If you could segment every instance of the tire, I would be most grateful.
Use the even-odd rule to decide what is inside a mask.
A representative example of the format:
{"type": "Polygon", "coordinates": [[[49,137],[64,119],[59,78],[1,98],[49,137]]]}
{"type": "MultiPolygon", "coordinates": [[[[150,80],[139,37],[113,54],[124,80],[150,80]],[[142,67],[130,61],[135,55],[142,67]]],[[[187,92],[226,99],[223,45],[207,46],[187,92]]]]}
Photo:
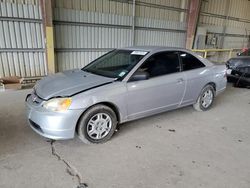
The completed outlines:
{"type": "Polygon", "coordinates": [[[202,90],[198,98],[196,103],[193,106],[195,110],[200,111],[205,111],[210,109],[214,101],[215,95],[215,91],[213,86],[209,84],[210,85],[206,85],[202,90]],[[205,100],[205,95],[209,96],[205,100]],[[205,104],[206,102],[206,106],[205,104]]]}
{"type": "Polygon", "coordinates": [[[104,105],[97,105],[92,107],[83,114],[78,123],[77,129],[77,133],[81,141],[87,144],[96,144],[103,143],[109,140],[115,132],[117,124],[117,118],[115,112],[110,108],[104,105]]]}

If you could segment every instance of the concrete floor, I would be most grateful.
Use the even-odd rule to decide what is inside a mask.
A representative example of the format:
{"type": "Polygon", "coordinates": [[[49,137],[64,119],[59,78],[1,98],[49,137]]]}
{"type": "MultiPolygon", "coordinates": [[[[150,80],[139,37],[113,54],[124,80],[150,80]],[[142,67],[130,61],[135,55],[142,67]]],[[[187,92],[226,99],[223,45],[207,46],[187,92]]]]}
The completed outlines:
{"type": "MultiPolygon", "coordinates": [[[[76,138],[72,140],[55,142],[55,148],[57,153],[78,172],[84,182],[91,188],[165,188],[169,187],[186,188],[206,187],[213,188],[250,188],[250,182],[250,90],[228,87],[226,92],[218,97],[212,109],[206,112],[195,112],[192,107],[188,107],[132,122],[124,124],[110,141],[101,145],[84,145],[76,138]]],[[[76,188],[78,184],[76,177],[70,175],[66,170],[66,165],[51,153],[51,144],[28,128],[26,121],[24,103],[24,99],[29,90],[1,93],[0,94],[0,188],[21,187],[52,188],[76,188]]]]}

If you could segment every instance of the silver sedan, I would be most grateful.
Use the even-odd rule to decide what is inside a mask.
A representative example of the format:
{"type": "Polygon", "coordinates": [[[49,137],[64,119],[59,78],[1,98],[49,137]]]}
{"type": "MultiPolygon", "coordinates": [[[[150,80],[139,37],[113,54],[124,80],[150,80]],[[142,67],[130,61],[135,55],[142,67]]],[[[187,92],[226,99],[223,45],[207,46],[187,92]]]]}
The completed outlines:
{"type": "Polygon", "coordinates": [[[207,60],[185,49],[161,47],[128,47],[114,50],[102,56],[83,68],[63,72],[48,76],[38,82],[35,86],[33,92],[26,97],[26,102],[28,122],[34,131],[43,136],[52,139],[67,139],[74,138],[75,132],[84,143],[102,143],[110,139],[119,124],[158,113],[191,105],[198,111],[206,111],[212,106],[215,96],[225,90],[226,86],[226,68],[224,65],[216,66],[207,60]]]}

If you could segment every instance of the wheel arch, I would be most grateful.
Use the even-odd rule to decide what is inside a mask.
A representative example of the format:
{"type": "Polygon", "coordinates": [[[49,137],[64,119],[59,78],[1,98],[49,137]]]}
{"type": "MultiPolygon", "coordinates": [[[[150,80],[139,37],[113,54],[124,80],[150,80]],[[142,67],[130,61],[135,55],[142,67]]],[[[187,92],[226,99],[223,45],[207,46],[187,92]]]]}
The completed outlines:
{"type": "Polygon", "coordinates": [[[104,105],[112,109],[116,115],[116,116],[118,123],[120,123],[121,117],[118,107],[113,103],[105,101],[97,103],[96,103],[90,106],[82,113],[78,119],[75,127],[75,131],[79,130],[78,129],[79,124],[80,120],[89,109],[95,106],[100,105],[104,105]]]}
{"type": "Polygon", "coordinates": [[[101,104],[107,106],[113,110],[115,112],[118,123],[119,123],[121,119],[120,120],[121,117],[119,109],[117,106],[118,105],[113,104],[115,103],[109,102],[101,102],[96,104],[93,106],[101,104]]]}
{"type": "Polygon", "coordinates": [[[216,90],[216,83],[214,82],[210,82],[206,84],[203,88],[207,86],[207,85],[211,85],[214,89],[215,92],[216,90]]]}
{"type": "Polygon", "coordinates": [[[209,82],[202,87],[200,92],[195,101],[197,101],[198,100],[200,95],[202,91],[206,86],[211,85],[213,88],[215,93],[213,94],[216,94],[216,86],[215,82],[209,82]]]}
{"type": "Polygon", "coordinates": [[[196,100],[196,101],[193,105],[194,109],[196,109],[198,111],[204,111],[210,108],[213,102],[214,98],[216,94],[216,84],[214,82],[210,82],[206,84],[205,84],[196,100]],[[210,103],[208,108],[202,107],[201,108],[200,100],[201,94],[202,94],[204,89],[209,86],[211,88],[212,86],[213,90],[213,99],[211,103],[210,103]]]}

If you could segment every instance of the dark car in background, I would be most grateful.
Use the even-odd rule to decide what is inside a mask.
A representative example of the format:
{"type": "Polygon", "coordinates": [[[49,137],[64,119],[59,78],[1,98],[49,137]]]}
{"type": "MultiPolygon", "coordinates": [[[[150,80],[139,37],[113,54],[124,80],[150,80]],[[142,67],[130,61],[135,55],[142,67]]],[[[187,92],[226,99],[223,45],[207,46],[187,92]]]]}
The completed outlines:
{"type": "Polygon", "coordinates": [[[227,70],[227,78],[229,82],[233,82],[236,87],[245,87],[249,88],[250,86],[250,55],[248,56],[241,55],[230,59],[226,62],[227,70]]]}

